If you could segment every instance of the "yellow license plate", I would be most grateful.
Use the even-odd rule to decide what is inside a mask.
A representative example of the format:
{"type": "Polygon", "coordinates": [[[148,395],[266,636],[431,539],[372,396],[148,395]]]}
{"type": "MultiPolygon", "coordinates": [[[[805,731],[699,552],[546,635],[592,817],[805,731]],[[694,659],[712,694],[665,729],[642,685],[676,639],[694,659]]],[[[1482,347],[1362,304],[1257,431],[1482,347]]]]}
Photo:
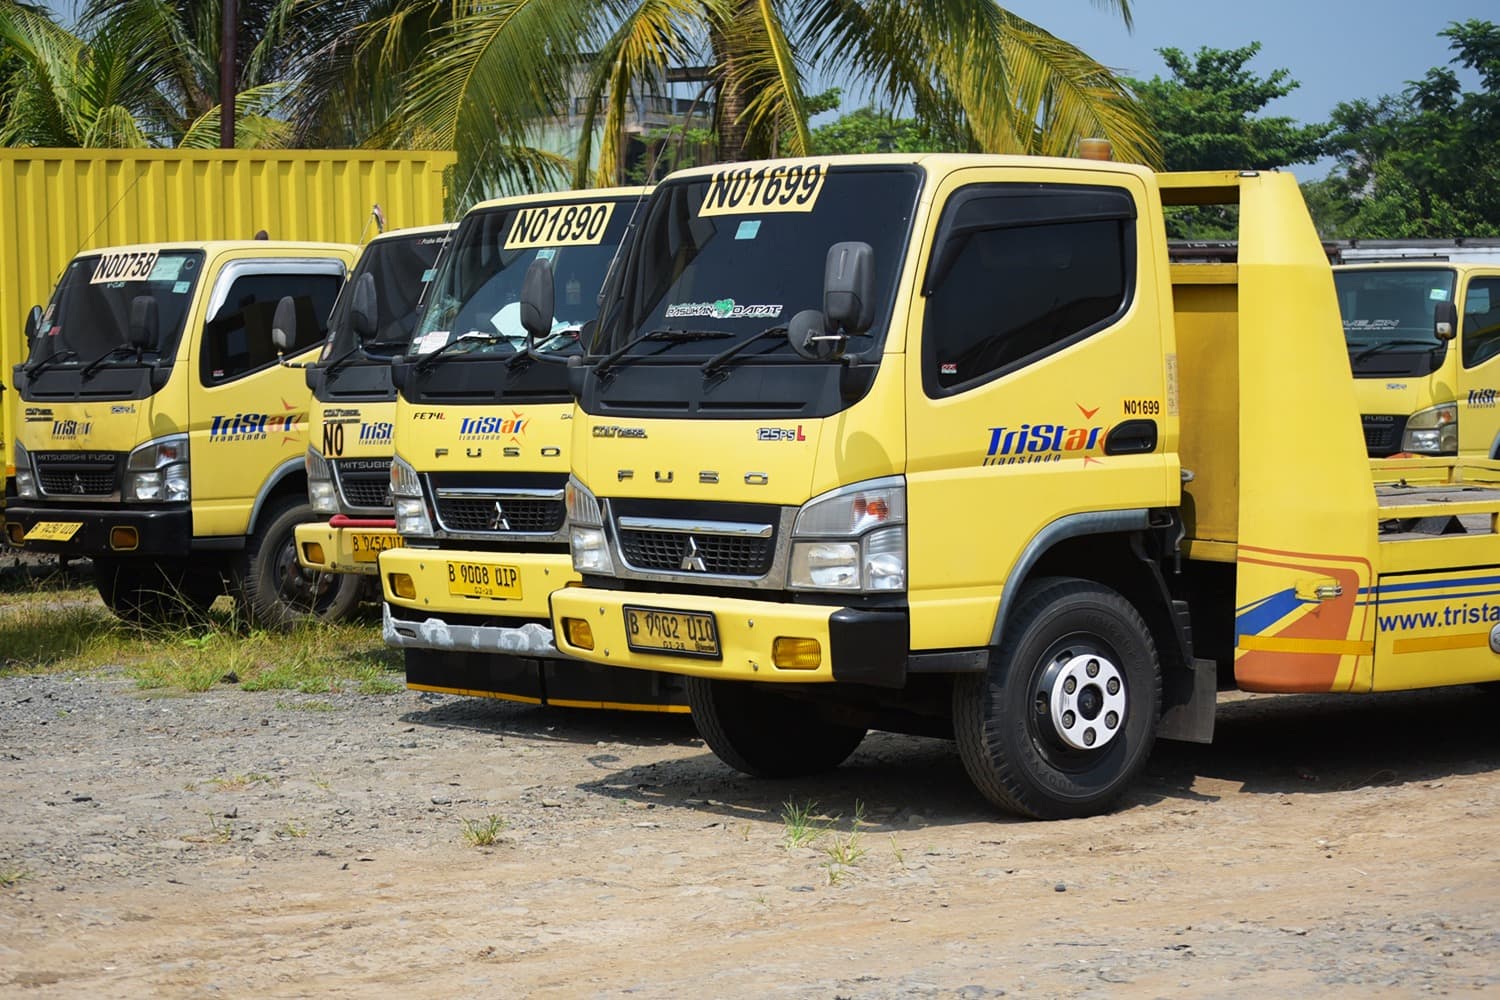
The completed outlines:
{"type": "Polygon", "coordinates": [[[394,534],[382,533],[353,533],[350,537],[351,547],[354,561],[365,563],[377,561],[380,552],[395,546],[397,538],[394,534]]]}
{"type": "Polygon", "coordinates": [[[508,565],[449,561],[447,565],[448,587],[450,595],[518,600],[523,596],[518,568],[508,565]]]}
{"type": "Polygon", "coordinates": [[[672,611],[661,609],[627,606],[623,608],[628,646],[633,650],[715,659],[721,656],[715,618],[712,613],[672,611]]]}
{"type": "Polygon", "coordinates": [[[44,522],[35,523],[24,537],[26,541],[68,541],[75,535],[82,526],[81,522],[44,522]]]}

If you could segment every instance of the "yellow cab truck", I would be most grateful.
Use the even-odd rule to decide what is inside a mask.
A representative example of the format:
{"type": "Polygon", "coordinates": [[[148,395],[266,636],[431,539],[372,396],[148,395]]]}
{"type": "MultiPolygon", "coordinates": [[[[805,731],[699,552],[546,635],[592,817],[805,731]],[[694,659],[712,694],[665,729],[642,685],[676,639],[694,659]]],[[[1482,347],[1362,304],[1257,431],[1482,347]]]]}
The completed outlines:
{"type": "Polygon", "coordinates": [[[1105,811],[1140,772],[1157,737],[1210,740],[1219,672],[1245,690],[1267,692],[1366,692],[1500,679],[1500,607],[1491,596],[1500,560],[1500,490],[1442,462],[1377,478],[1364,448],[1330,266],[1292,176],[1274,173],[1155,174],[1135,165],[1067,159],[933,155],[790,160],[683,171],[664,180],[642,212],[615,299],[602,310],[597,350],[571,371],[577,399],[569,496],[571,553],[584,585],[554,590],[551,603],[558,649],[603,665],[684,674],[698,731],[721,760],[750,775],[795,776],[839,765],[872,727],[953,737],[975,786],[997,807],[1032,817],[1072,817],[1105,811]],[[1164,234],[1163,205],[1237,204],[1237,259],[1173,264],[1164,234]],[[678,324],[725,338],[658,340],[653,331],[678,324]],[[1451,519],[1447,534],[1412,529],[1451,519]]]}
{"type": "Polygon", "coordinates": [[[389,487],[396,409],[390,362],[407,348],[426,284],[453,229],[451,225],[396,230],[373,238],[364,248],[330,318],[328,334],[318,361],[306,369],[306,381],[313,394],[306,461],[309,501],[313,510],[329,519],[299,524],[295,532],[298,558],[305,568],[321,572],[361,574],[375,584],[378,553],[397,542],[389,487]]]}
{"type": "Polygon", "coordinates": [[[683,684],[676,676],[612,670],[559,657],[552,644],[547,598],[554,588],[576,581],[568,552],[564,502],[574,404],[564,361],[581,353],[579,337],[597,313],[600,290],[645,191],[632,187],[498,200],[481,204],[465,215],[435,276],[408,352],[392,369],[397,387],[395,456],[390,475],[400,545],[378,557],[384,598],[383,631],[388,644],[404,649],[407,683],[412,688],[563,706],[686,711],[683,684]],[[540,289],[546,301],[527,318],[522,311],[523,290],[540,289]]]}
{"type": "Polygon", "coordinates": [[[1335,280],[1368,450],[1371,456],[1413,455],[1500,459],[1500,240],[1434,241],[1361,241],[1335,247],[1342,265],[1335,269],[1335,280]]]}
{"type": "Polygon", "coordinates": [[[29,355],[12,373],[23,412],[15,443],[17,497],[5,513],[7,538],[27,550],[92,558],[100,596],[119,616],[144,621],[205,609],[228,587],[249,622],[277,628],[309,614],[338,615],[357,600],[358,579],[307,574],[296,564],[294,525],[311,517],[304,467],[309,397],[302,373],[279,365],[271,329],[278,304],[289,299],[307,336],[291,353],[305,357],[321,346],[327,318],[354,254],[346,245],[252,240],[127,246],[81,253],[67,266],[46,309],[33,308],[26,324],[29,355]]]}

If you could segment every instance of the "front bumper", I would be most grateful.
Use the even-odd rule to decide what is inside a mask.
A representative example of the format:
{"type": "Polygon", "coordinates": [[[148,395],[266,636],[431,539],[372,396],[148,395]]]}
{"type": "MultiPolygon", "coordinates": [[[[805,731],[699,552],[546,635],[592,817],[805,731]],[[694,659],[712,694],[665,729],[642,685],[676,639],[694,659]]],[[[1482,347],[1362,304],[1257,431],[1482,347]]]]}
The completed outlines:
{"type": "Polygon", "coordinates": [[[378,571],[378,556],[382,551],[400,546],[400,539],[394,528],[394,521],[355,521],[343,524],[336,518],[329,522],[312,522],[298,525],[295,529],[297,556],[300,564],[307,569],[342,574],[376,575],[378,571]]]}
{"type": "Polygon", "coordinates": [[[551,602],[556,647],[564,654],[602,664],[724,680],[799,683],[858,683],[891,688],[903,687],[908,671],[909,619],[902,609],[867,609],[771,602],[680,593],[643,593],[573,587],[554,591],[551,602]],[[632,650],[628,644],[624,605],[667,611],[712,613],[721,653],[717,659],[632,650]],[[822,654],[817,667],[792,669],[775,666],[772,648],[777,638],[816,639],[822,654]],[[565,617],[587,621],[595,641],[592,651],[569,643],[563,624],[565,617]]]}
{"type": "Polygon", "coordinates": [[[22,501],[6,508],[4,512],[7,539],[14,534],[18,525],[22,537],[30,534],[39,524],[66,525],[71,532],[68,538],[27,538],[19,545],[27,551],[74,556],[186,557],[192,551],[193,527],[191,511],[186,505],[162,509],[124,508],[70,508],[61,506],[37,507],[22,501]]]}
{"type": "Polygon", "coordinates": [[[517,626],[528,620],[550,629],[548,597],[552,591],[579,579],[567,553],[499,553],[488,551],[448,549],[423,549],[399,547],[380,554],[379,565],[384,600],[392,605],[440,619],[457,620],[463,616],[514,619],[517,626]],[[463,593],[463,567],[483,566],[514,580],[514,586],[506,589],[507,596],[474,596],[463,593]],[[416,596],[401,598],[392,587],[392,576],[402,573],[410,579],[416,596]]]}

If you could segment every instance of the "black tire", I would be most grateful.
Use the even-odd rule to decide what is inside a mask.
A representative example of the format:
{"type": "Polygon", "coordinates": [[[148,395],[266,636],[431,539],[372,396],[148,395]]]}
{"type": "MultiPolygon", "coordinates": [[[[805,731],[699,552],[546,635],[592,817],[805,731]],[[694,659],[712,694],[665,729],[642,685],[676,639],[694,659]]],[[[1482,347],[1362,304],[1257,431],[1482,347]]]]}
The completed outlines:
{"type": "Polygon", "coordinates": [[[104,603],[121,619],[140,626],[192,623],[203,619],[209,607],[224,590],[224,581],[218,568],[211,564],[193,564],[186,560],[163,560],[95,558],[94,573],[97,590],[104,603]]]}
{"type": "Polygon", "coordinates": [[[955,682],[953,705],[955,735],[964,767],[980,792],[992,803],[1009,812],[1040,819],[1080,817],[1104,812],[1144,768],[1154,743],[1161,702],[1161,673],[1154,640],[1137,610],[1117,592],[1096,583],[1073,578],[1045,578],[1025,586],[999,648],[992,652],[987,673],[962,675],[955,682]],[[1104,682],[1110,678],[1121,682],[1106,692],[1104,682]]]}
{"type": "Polygon", "coordinates": [[[325,573],[303,568],[296,559],[295,526],[316,519],[309,503],[287,498],[270,503],[261,513],[258,528],[234,562],[231,574],[241,613],[252,627],[283,631],[305,620],[338,621],[349,615],[359,604],[363,578],[358,575],[325,573]]]}
{"type": "Polygon", "coordinates": [[[691,677],[685,679],[693,721],[706,744],[724,763],[737,770],[756,777],[785,778],[821,773],[838,766],[858,747],[866,732],[865,728],[827,721],[815,703],[803,701],[744,682],[730,682],[691,677]]]}

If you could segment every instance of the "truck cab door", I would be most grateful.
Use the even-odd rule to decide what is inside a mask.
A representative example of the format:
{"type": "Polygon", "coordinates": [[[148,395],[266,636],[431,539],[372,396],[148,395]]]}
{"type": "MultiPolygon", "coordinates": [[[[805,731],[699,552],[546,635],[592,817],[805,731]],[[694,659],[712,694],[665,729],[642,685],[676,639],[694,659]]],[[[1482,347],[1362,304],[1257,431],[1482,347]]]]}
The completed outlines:
{"type": "Polygon", "coordinates": [[[1175,505],[1178,485],[1164,338],[1171,328],[1164,280],[1155,273],[1149,188],[1139,176],[1084,168],[988,167],[957,170],[939,181],[907,341],[909,586],[912,649],[979,647],[991,643],[1000,596],[1026,547],[1050,525],[1072,515],[1175,505]]]}
{"type": "Polygon", "coordinates": [[[264,259],[233,260],[222,268],[212,290],[196,355],[195,389],[191,404],[192,488],[195,532],[205,536],[245,534],[254,503],[274,471],[304,459],[310,398],[302,371],[281,366],[271,336],[273,314],[282,296],[291,296],[298,306],[300,340],[287,357],[307,361],[326,333],[328,316],[344,277],[344,264],[338,259],[264,259]]]}
{"type": "Polygon", "coordinates": [[[1500,458],[1500,274],[1473,273],[1469,275],[1460,297],[1458,341],[1462,368],[1459,419],[1459,454],[1481,458],[1500,458]]]}

